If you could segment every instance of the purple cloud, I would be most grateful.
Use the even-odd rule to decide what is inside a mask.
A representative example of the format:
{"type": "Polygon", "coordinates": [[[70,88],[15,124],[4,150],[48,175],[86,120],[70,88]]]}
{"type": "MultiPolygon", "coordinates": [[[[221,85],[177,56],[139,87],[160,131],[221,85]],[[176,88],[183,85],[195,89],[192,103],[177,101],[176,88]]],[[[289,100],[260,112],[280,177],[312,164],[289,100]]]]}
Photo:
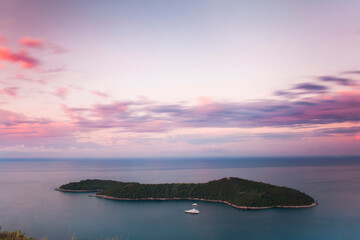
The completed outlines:
{"type": "Polygon", "coordinates": [[[356,127],[358,126],[354,127],[347,127],[331,128],[321,129],[316,131],[317,134],[322,136],[335,135],[339,134],[342,135],[353,136],[358,134],[359,132],[360,134],[360,127],[356,127]]]}
{"type": "Polygon", "coordinates": [[[207,104],[190,106],[185,104],[180,104],[165,105],[153,103],[151,104],[143,104],[137,101],[129,102],[116,102],[109,104],[95,105],[85,109],[68,108],[64,109],[71,118],[74,123],[80,128],[118,128],[122,131],[139,132],[151,132],[158,131],[162,132],[178,128],[200,128],[205,127],[228,128],[277,127],[286,126],[307,127],[310,125],[350,122],[356,122],[360,121],[360,94],[349,95],[338,93],[323,99],[321,94],[312,98],[294,101],[282,100],[260,100],[252,102],[214,102],[207,104]]]}
{"type": "Polygon", "coordinates": [[[327,87],[322,85],[310,83],[302,83],[297,85],[292,89],[294,89],[310,91],[324,91],[328,89],[327,87]]]}
{"type": "Polygon", "coordinates": [[[345,71],[341,73],[343,74],[360,74],[360,71],[354,70],[356,71],[345,71]]]}
{"type": "MultiPolygon", "coordinates": [[[[306,128],[335,123],[360,123],[360,93],[356,91],[349,92],[339,92],[323,91],[322,85],[305,83],[296,85],[300,89],[305,89],[313,94],[311,98],[305,95],[299,95],[295,98],[289,98],[277,100],[268,99],[246,102],[215,101],[213,100],[203,101],[198,104],[192,105],[183,102],[171,104],[163,104],[147,100],[140,99],[132,101],[117,101],[106,104],[96,104],[86,107],[69,107],[62,104],[62,108],[69,120],[63,122],[41,119],[30,118],[24,115],[0,109],[0,139],[7,138],[14,142],[32,138],[36,142],[48,142],[44,139],[50,138],[71,139],[78,133],[87,133],[103,129],[108,129],[119,134],[126,132],[132,133],[165,132],[181,128],[247,128],[268,127],[272,128],[285,127],[304,128],[304,133],[264,133],[224,136],[217,136],[203,135],[209,140],[204,140],[201,136],[188,139],[184,136],[183,141],[193,144],[210,143],[221,143],[241,141],[245,138],[279,139],[289,137],[308,137],[327,136],[339,134],[349,136],[358,134],[358,128],[339,128],[319,130],[307,133],[306,128]]],[[[338,84],[335,80],[329,83],[338,84]]]]}
{"type": "Polygon", "coordinates": [[[351,79],[347,78],[336,77],[332,76],[322,76],[318,77],[318,79],[323,82],[327,82],[338,83],[336,84],[347,86],[354,85],[355,83],[356,82],[351,79]]]}

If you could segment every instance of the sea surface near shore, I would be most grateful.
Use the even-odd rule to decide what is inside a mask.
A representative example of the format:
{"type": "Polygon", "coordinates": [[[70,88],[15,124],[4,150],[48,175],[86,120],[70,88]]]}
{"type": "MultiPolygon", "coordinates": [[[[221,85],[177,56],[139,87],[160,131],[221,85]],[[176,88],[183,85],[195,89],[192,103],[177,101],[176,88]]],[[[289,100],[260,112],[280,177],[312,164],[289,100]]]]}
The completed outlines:
{"type": "Polygon", "coordinates": [[[298,158],[283,158],[211,158],[141,159],[4,159],[0,160],[0,225],[7,230],[21,229],[33,237],[41,238],[46,236],[52,240],[69,239],[74,234],[82,239],[87,238],[91,240],[117,236],[127,239],[242,239],[286,240],[323,239],[331,240],[340,239],[357,239],[360,235],[360,165],[360,158],[341,157],[323,158],[316,157],[298,158]],[[146,183],[189,182],[204,182],[229,176],[245,178],[298,189],[315,198],[320,203],[316,208],[293,209],[271,209],[259,211],[239,210],[220,203],[200,202],[197,208],[202,212],[196,216],[184,214],[184,210],[192,208],[191,201],[115,201],[89,197],[89,193],[70,193],[54,191],[55,188],[65,183],[89,178],[108,179],[146,183]]]}

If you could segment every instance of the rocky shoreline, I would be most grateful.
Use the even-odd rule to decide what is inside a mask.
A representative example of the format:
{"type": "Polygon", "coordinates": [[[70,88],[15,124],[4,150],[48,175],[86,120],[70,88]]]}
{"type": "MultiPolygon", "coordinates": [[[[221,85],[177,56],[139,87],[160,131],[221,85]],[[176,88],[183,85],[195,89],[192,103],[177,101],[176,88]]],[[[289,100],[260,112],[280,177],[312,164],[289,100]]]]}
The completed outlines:
{"type": "Polygon", "coordinates": [[[119,198],[103,195],[98,195],[94,194],[89,196],[94,197],[113,200],[128,201],[134,201],[159,200],[163,201],[168,200],[188,200],[199,201],[214,202],[223,203],[235,208],[239,209],[254,210],[268,209],[275,208],[307,208],[314,207],[318,205],[317,201],[309,205],[291,206],[280,206],[282,205],[263,207],[259,207],[239,206],[226,201],[218,200],[213,200],[197,198],[138,198],[134,199],[128,198],[119,198]]]}
{"type": "Polygon", "coordinates": [[[80,193],[87,193],[94,192],[98,192],[101,191],[97,189],[95,190],[70,190],[58,188],[55,188],[55,190],[63,192],[67,192],[80,193]]]}

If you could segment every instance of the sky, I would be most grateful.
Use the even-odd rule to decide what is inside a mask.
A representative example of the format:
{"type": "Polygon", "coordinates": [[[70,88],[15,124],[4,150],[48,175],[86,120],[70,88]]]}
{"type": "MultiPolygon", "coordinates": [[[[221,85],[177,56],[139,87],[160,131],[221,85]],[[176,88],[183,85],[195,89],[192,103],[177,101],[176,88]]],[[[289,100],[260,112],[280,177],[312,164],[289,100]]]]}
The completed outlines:
{"type": "Polygon", "coordinates": [[[0,157],[141,157],[198,156],[318,156],[360,155],[360,2],[356,0],[304,0],[300,1],[278,0],[208,1],[138,0],[77,1],[63,0],[0,0],[0,157]]]}

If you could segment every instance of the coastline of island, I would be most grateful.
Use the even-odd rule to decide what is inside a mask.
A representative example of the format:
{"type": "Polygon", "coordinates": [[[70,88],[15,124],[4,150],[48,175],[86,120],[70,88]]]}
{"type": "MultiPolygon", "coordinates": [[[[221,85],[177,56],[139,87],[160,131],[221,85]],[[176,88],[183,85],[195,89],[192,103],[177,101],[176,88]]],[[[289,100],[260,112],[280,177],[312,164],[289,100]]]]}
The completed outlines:
{"type": "Polygon", "coordinates": [[[97,192],[102,191],[98,189],[94,190],[71,190],[67,189],[55,188],[56,191],[64,192],[77,193],[86,193],[97,192]]]}
{"type": "MultiPolygon", "coordinates": [[[[121,201],[162,201],[181,200],[185,200],[200,201],[209,202],[222,203],[228,205],[237,209],[254,210],[268,209],[275,208],[309,208],[314,207],[318,205],[318,201],[314,201],[312,204],[306,205],[292,206],[278,205],[263,207],[238,206],[238,205],[225,201],[221,200],[216,200],[197,198],[120,198],[103,195],[102,195],[93,194],[88,196],[93,197],[95,197],[105,199],[121,201]]],[[[78,193],[100,192],[99,191],[101,190],[66,190],[68,189],[55,188],[55,190],[63,192],[78,193]]]]}
{"type": "Polygon", "coordinates": [[[238,209],[251,210],[271,209],[272,208],[309,208],[314,207],[318,205],[318,202],[316,201],[313,203],[309,205],[289,206],[283,206],[279,205],[277,206],[257,207],[243,206],[239,206],[226,201],[220,200],[203,199],[199,198],[119,198],[103,195],[99,195],[93,194],[95,195],[90,195],[88,196],[94,197],[112,200],[123,201],[162,201],[181,200],[185,200],[200,201],[209,202],[222,203],[238,209]]]}
{"type": "Polygon", "coordinates": [[[274,185],[237,178],[225,178],[211,181],[207,183],[177,183],[155,184],[143,184],[131,182],[120,182],[109,180],[84,180],[63,185],[55,189],[62,192],[83,193],[95,193],[88,196],[106,199],[124,201],[151,201],[186,200],[222,203],[237,209],[247,209],[252,210],[278,208],[309,208],[317,206],[318,202],[311,197],[304,193],[294,189],[286,187],[279,187],[274,185]]]}

